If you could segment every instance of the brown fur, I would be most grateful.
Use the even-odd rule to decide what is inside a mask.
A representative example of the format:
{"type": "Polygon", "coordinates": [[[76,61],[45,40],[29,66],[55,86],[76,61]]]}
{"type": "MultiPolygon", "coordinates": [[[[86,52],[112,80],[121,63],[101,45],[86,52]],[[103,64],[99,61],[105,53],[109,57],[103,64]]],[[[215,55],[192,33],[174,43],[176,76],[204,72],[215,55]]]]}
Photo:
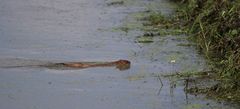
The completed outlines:
{"type": "Polygon", "coordinates": [[[130,61],[126,60],[119,60],[117,61],[112,62],[96,63],[90,63],[76,62],[62,63],[63,65],[67,67],[77,68],[81,68],[96,67],[101,67],[112,66],[116,66],[116,68],[118,68],[120,70],[124,70],[130,68],[130,61]]]}

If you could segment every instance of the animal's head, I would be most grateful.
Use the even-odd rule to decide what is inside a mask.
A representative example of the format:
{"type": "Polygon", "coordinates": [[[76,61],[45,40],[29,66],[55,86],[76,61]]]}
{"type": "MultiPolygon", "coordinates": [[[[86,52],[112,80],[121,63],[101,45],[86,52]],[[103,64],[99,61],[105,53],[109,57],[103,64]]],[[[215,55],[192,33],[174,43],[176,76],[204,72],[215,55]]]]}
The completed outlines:
{"type": "Polygon", "coordinates": [[[116,65],[116,69],[117,68],[120,70],[125,70],[130,68],[130,66],[131,62],[127,60],[119,60],[115,62],[116,65]]]}

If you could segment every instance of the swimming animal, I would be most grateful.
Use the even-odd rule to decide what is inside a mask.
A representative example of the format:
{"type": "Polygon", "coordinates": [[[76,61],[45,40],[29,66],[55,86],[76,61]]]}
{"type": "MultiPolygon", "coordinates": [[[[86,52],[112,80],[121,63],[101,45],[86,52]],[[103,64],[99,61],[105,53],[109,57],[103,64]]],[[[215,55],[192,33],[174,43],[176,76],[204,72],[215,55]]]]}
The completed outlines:
{"type": "Polygon", "coordinates": [[[104,62],[62,62],[58,63],[41,61],[35,60],[17,59],[13,60],[7,59],[7,60],[3,61],[5,60],[2,61],[3,63],[0,63],[0,68],[10,68],[27,67],[42,67],[52,69],[63,69],[61,70],[70,69],[81,69],[95,67],[115,67],[120,70],[125,70],[130,68],[130,66],[131,62],[127,60],[123,60],[121,59],[116,61],[104,62]],[[12,65],[14,64],[19,64],[17,65],[12,65]],[[11,65],[11,61],[13,62],[11,65]],[[5,61],[6,63],[5,65],[4,63],[5,61]]]}
{"type": "Polygon", "coordinates": [[[125,70],[130,68],[130,63],[131,65],[130,61],[126,60],[117,60],[119,61],[107,62],[72,62],[58,63],[54,63],[51,65],[59,66],[59,65],[61,66],[73,68],[82,68],[97,67],[105,67],[114,66],[118,69],[121,70],[125,70]]]}

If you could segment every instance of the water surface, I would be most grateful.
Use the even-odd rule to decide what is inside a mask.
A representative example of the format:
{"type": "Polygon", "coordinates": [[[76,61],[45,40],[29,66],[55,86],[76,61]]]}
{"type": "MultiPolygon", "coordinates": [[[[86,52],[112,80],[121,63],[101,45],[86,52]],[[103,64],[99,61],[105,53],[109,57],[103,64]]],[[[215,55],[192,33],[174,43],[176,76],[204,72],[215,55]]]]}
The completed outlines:
{"type": "Polygon", "coordinates": [[[120,59],[127,59],[131,61],[131,68],[128,70],[120,71],[112,67],[64,70],[56,69],[30,67],[0,68],[0,108],[3,109],[93,109],[164,109],[215,108],[234,108],[234,106],[224,104],[209,100],[201,96],[196,96],[185,94],[183,85],[179,84],[178,87],[172,87],[172,81],[167,78],[162,78],[163,85],[162,87],[156,75],[172,73],[178,71],[199,71],[207,69],[205,62],[201,56],[197,54],[194,47],[185,47],[176,45],[183,43],[189,43],[185,39],[170,35],[163,37],[155,37],[153,43],[144,44],[142,43],[136,43],[136,38],[144,33],[141,30],[129,28],[129,31],[117,31],[113,28],[123,27],[127,24],[133,25],[134,24],[139,25],[133,15],[151,9],[166,14],[171,14],[173,8],[171,4],[163,0],[124,0],[124,3],[113,4],[117,0],[1,0],[0,9],[0,66],[31,65],[36,65],[51,62],[90,61],[114,61],[120,59]],[[175,59],[175,63],[170,62],[175,59]]]}

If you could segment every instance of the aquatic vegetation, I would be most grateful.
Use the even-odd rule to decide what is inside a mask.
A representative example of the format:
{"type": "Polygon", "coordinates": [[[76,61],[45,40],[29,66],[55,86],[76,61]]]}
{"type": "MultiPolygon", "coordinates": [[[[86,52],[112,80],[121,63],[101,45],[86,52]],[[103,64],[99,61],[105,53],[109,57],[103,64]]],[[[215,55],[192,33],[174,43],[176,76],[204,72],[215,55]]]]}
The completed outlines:
{"type": "Polygon", "coordinates": [[[150,43],[154,42],[153,37],[149,37],[143,36],[142,37],[138,37],[136,41],[138,43],[150,43]]]}
{"type": "Polygon", "coordinates": [[[190,104],[186,106],[185,105],[184,109],[201,109],[205,106],[203,106],[199,104],[190,104]]]}
{"type": "Polygon", "coordinates": [[[163,15],[162,13],[158,12],[154,12],[148,15],[143,19],[141,19],[147,21],[143,23],[143,26],[148,27],[146,26],[151,26],[152,28],[147,29],[149,30],[143,30],[149,33],[151,32],[155,33],[158,32],[158,36],[175,35],[180,35],[185,34],[188,32],[180,27],[181,23],[180,25],[181,22],[176,22],[174,18],[173,20],[172,17],[163,15]]]}
{"type": "Polygon", "coordinates": [[[124,1],[120,0],[113,0],[115,1],[108,2],[107,5],[110,6],[119,5],[123,5],[124,3],[124,1]]]}

